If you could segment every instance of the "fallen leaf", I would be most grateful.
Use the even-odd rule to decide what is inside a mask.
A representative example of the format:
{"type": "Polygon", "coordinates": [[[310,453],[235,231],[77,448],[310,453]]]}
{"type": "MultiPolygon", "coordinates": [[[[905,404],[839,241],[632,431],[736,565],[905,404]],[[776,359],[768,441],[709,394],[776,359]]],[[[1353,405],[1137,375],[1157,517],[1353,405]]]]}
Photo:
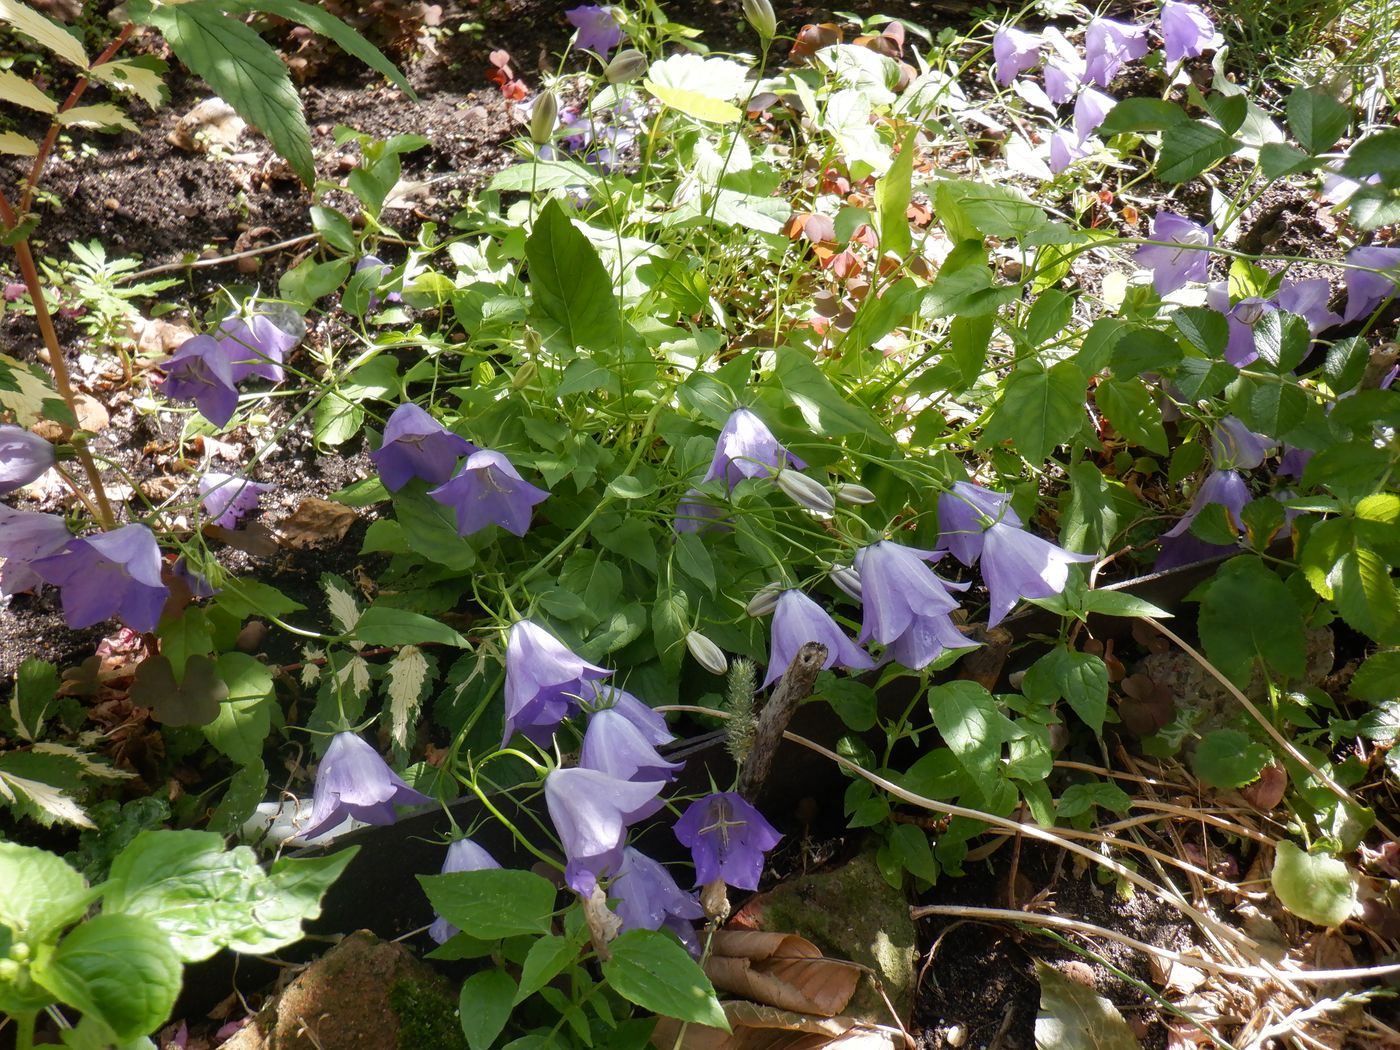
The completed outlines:
{"type": "Polygon", "coordinates": [[[1140,1044],[1117,1008],[1107,999],[1096,994],[1089,988],[1066,978],[1056,968],[1038,961],[1036,967],[1041,987],[1040,1013],[1035,1023],[1035,1043],[1038,1050],[1140,1050],[1140,1044]]]}
{"type": "Polygon", "coordinates": [[[833,1017],[846,1008],[861,978],[861,970],[847,962],[825,958],[817,947],[805,939],[794,934],[739,930],[722,930],[715,935],[705,969],[715,987],[773,1007],[797,1013],[833,1017]]]}
{"type": "Polygon", "coordinates": [[[206,152],[215,146],[230,150],[236,143],[246,128],[246,123],[229,104],[215,96],[199,103],[179,119],[175,127],[166,138],[169,142],[181,149],[192,152],[206,152]]]}
{"type": "Polygon", "coordinates": [[[228,697],[228,686],[216,675],[214,662],[205,656],[193,655],[186,659],[184,679],[177,683],[169,660],[163,656],[148,658],[139,665],[129,694],[132,704],[150,708],[155,720],[169,726],[204,726],[218,718],[221,703],[228,697]]]}
{"type": "Polygon", "coordinates": [[[313,497],[304,498],[292,514],[277,525],[279,542],[284,546],[296,549],[304,549],[331,545],[342,540],[356,519],[354,511],[340,504],[313,497]]]}
{"type": "Polygon", "coordinates": [[[892,1049],[903,1044],[891,1032],[865,1025],[849,1017],[813,1017],[745,1001],[731,1001],[721,1003],[732,1030],[729,1034],[716,1028],[692,1024],[684,1025],[670,1018],[661,1018],[652,1036],[652,1045],[669,1050],[813,1050],[830,1046],[892,1049]]]}
{"type": "Polygon", "coordinates": [[[234,530],[210,524],[203,525],[201,532],[205,537],[224,543],[233,548],[258,558],[271,558],[278,553],[279,548],[277,539],[268,527],[260,522],[253,522],[247,528],[234,530]]]}

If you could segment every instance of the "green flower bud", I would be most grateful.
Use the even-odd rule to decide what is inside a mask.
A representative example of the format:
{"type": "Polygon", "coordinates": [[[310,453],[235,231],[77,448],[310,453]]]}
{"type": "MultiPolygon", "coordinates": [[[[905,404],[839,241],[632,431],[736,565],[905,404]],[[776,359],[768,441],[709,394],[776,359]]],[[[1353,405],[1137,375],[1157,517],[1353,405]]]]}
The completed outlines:
{"type": "Polygon", "coordinates": [[[537,98],[532,109],[529,129],[531,140],[538,146],[546,145],[551,141],[555,127],[558,113],[558,104],[553,92],[542,92],[537,98]]]}
{"type": "Polygon", "coordinates": [[[645,56],[638,50],[629,48],[619,52],[605,68],[604,75],[610,84],[618,84],[630,82],[646,72],[649,64],[645,56]]]}
{"type": "Polygon", "coordinates": [[[722,676],[728,669],[728,662],[722,650],[711,640],[699,632],[692,630],[686,635],[686,644],[691,654],[702,667],[714,674],[722,676]]]}
{"type": "Polygon", "coordinates": [[[835,506],[835,501],[831,493],[821,483],[797,470],[783,469],[778,472],[776,480],[779,488],[800,506],[819,513],[833,513],[835,506]]]}
{"type": "Polygon", "coordinates": [[[742,10],[745,18],[758,34],[765,44],[776,35],[776,17],[772,6],[769,0],[742,0],[742,10]]]}
{"type": "Polygon", "coordinates": [[[874,503],[877,498],[875,493],[867,487],[854,483],[839,483],[836,489],[836,498],[846,503],[860,505],[874,503]]]}

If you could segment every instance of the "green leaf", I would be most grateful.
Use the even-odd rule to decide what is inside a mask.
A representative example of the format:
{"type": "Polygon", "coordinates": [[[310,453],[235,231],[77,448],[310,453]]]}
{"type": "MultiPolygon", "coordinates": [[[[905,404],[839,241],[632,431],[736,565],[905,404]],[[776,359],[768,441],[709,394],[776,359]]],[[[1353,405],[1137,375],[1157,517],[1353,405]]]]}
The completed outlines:
{"type": "Polygon", "coordinates": [[[491,940],[522,934],[549,934],[556,893],[553,883],[527,870],[493,869],[436,875],[419,875],[418,879],[435,911],[449,923],[472,937],[491,940]]]}
{"type": "Polygon", "coordinates": [[[1341,557],[1328,573],[1328,580],[1333,590],[1338,612],[1348,625],[1380,643],[1389,645],[1400,644],[1400,598],[1386,561],[1368,547],[1356,546],[1341,557]]]}
{"type": "Polygon", "coordinates": [[[1193,768],[1197,777],[1210,787],[1221,789],[1235,789],[1255,781],[1272,756],[1269,748],[1251,739],[1247,734],[1235,730],[1223,729],[1206,733],[1197,747],[1193,761],[1193,768]]]}
{"type": "Polygon", "coordinates": [[[675,558],[682,571],[692,579],[701,584],[709,593],[715,594],[717,586],[717,578],[712,556],[704,539],[698,532],[686,532],[677,534],[674,549],[675,558]]]}
{"type": "Polygon", "coordinates": [[[1177,123],[1163,131],[1161,145],[1156,163],[1158,177],[1168,183],[1179,184],[1195,178],[1219,161],[1234,154],[1242,146],[1240,142],[1217,128],[1198,122],[1177,123]]]}
{"type": "Polygon", "coordinates": [[[1241,556],[1224,563],[1203,590],[1198,629],[1209,659],[1240,688],[1248,682],[1255,660],[1261,658],[1276,673],[1288,678],[1302,678],[1305,668],[1303,618],[1291,590],[1256,556],[1241,556]]]}
{"type": "Polygon", "coordinates": [[[64,938],[44,965],[35,968],[34,978],[64,1002],[105,1025],[119,1043],[152,1033],[167,1019],[181,987],[182,971],[180,959],[163,931],[152,921],[135,915],[103,913],[82,924],[64,938]]]}
{"type": "Polygon", "coordinates": [[[0,70],[0,98],[7,102],[44,114],[55,114],[59,104],[30,81],[9,70],[0,70]]]}
{"type": "Polygon", "coordinates": [[[911,127],[901,145],[900,152],[889,169],[878,181],[875,188],[875,200],[879,231],[879,251],[882,256],[890,252],[902,259],[912,250],[912,234],[907,212],[912,196],[911,180],[917,127],[911,127]]]}
{"type": "Polygon", "coordinates": [[[373,605],[361,614],[349,637],[372,645],[421,645],[427,643],[436,643],[465,648],[468,643],[464,637],[443,623],[417,613],[382,605],[373,605]]]}
{"type": "Polygon", "coordinates": [[[1022,685],[1025,695],[1036,702],[1049,704],[1061,699],[1067,701],[1076,714],[1097,734],[1101,734],[1107,708],[1108,686],[1108,672],[1103,660],[1096,655],[1075,651],[1063,646],[1058,646],[1037,659],[1026,672],[1022,685]]]}
{"type": "Polygon", "coordinates": [[[774,380],[787,398],[800,412],[815,435],[822,437],[862,435],[884,446],[893,442],[876,417],[862,406],[857,406],[839,392],[826,375],[807,354],[786,346],[778,348],[774,380]]]}
{"type": "MultiPolygon", "coordinates": [[[[1044,209],[1019,190],[1009,186],[955,179],[947,179],[934,184],[935,210],[941,217],[946,209],[960,215],[977,233],[1002,238],[1023,238],[1049,223],[1044,209]]],[[[955,239],[964,239],[960,232],[955,239]]]]}
{"type": "Polygon", "coordinates": [[[227,790],[209,820],[208,829],[221,835],[228,836],[238,833],[255,812],[257,806],[265,799],[268,782],[267,768],[260,762],[240,768],[231,778],[227,790]]]}
{"type": "Polygon", "coordinates": [[[1000,710],[994,697],[981,685],[968,681],[955,681],[929,688],[927,698],[934,723],[944,740],[971,776],[979,783],[997,778],[1003,743],[1006,738],[1007,720],[1000,710]]]}
{"type": "Polygon", "coordinates": [[[623,934],[610,945],[611,957],[601,962],[602,974],[617,994],[645,1010],[659,1015],[730,1031],[729,1022],[717,999],[712,985],[699,965],[682,946],[670,937],[657,931],[638,929],[623,934]]]}
{"type": "Polygon", "coordinates": [[[678,674],[687,652],[685,640],[690,628],[690,610],[688,597],[685,591],[673,589],[663,578],[658,578],[657,596],[651,610],[651,621],[653,640],[662,667],[668,675],[674,676],[678,674]]]}
{"type": "Polygon", "coordinates": [[[82,917],[93,896],[82,876],[58,856],[43,849],[0,841],[0,885],[12,888],[0,896],[0,924],[36,944],[50,940],[62,929],[82,917]],[[14,887],[23,887],[23,892],[13,892],[14,887]]]}
{"type": "Polygon", "coordinates": [[[939,866],[932,853],[927,832],[923,829],[910,824],[894,824],[890,830],[889,849],[902,868],[917,877],[931,883],[937,880],[939,873],[939,866]]]}
{"type": "Polygon", "coordinates": [[[89,68],[89,61],[79,40],[62,26],[34,10],[29,6],[16,0],[0,0],[0,20],[9,24],[17,31],[78,68],[85,70],[89,68]]]}
{"type": "Polygon", "coordinates": [[[1307,394],[1288,378],[1258,378],[1242,376],[1233,384],[1229,394],[1229,401],[1232,411],[1249,429],[1276,438],[1282,437],[1305,420],[1309,402],[1307,394]]]}
{"type": "Polygon", "coordinates": [[[1058,289],[1048,289],[1037,297],[1031,307],[1026,321],[1025,332],[1030,347],[1038,347],[1047,342],[1063,330],[1072,318],[1074,303],[1073,298],[1067,293],[1058,289]]]}
{"type": "Polygon", "coordinates": [[[1126,99],[1117,103],[1099,126],[1096,133],[1104,139],[1127,131],[1137,133],[1163,131],[1174,126],[1187,123],[1189,119],[1180,106],[1165,100],[1143,97],[1126,99]]]}
{"type": "Polygon", "coordinates": [[[461,1026],[470,1050],[488,1050],[500,1035],[510,1018],[516,989],[515,983],[507,973],[498,969],[487,969],[471,975],[463,984],[459,998],[459,1014],[461,1026]]]}
{"type": "Polygon", "coordinates": [[[875,727],[878,716],[876,691],[855,678],[839,677],[828,672],[824,672],[819,676],[812,700],[825,700],[836,712],[845,726],[854,732],[863,733],[875,727]]]}
{"type": "Polygon", "coordinates": [[[247,654],[235,652],[220,654],[216,666],[216,674],[228,688],[227,698],[221,703],[218,715],[214,721],[201,727],[205,736],[214,747],[240,764],[247,766],[260,763],[263,747],[271,728],[272,711],[274,706],[272,673],[269,667],[247,654]]]}
{"type": "Polygon", "coordinates": [[[1049,964],[1037,961],[1036,968],[1041,987],[1040,1012],[1035,1022],[1035,1050],[1140,1050],[1140,1044],[1129,1026],[1113,1003],[1082,984],[1067,978],[1049,964]]]}
{"type": "Polygon", "coordinates": [[[313,436],[318,445],[324,447],[334,447],[342,444],[354,437],[361,429],[365,417],[364,408],[344,397],[338,392],[333,390],[327,392],[316,404],[313,420],[313,436]]]}
{"type": "Polygon", "coordinates": [[[577,957],[579,948],[576,943],[565,937],[550,935],[535,939],[526,956],[522,968],[519,987],[514,994],[513,1001],[516,1005],[550,982],[577,957]]]}
{"type": "Polygon", "coordinates": [[[1132,798],[1115,784],[1101,781],[1073,784],[1066,788],[1056,803],[1056,812],[1059,817],[1070,820],[1089,812],[1096,807],[1117,813],[1125,813],[1131,808],[1132,798]]]}
{"type": "Polygon", "coordinates": [[[1304,152],[1286,143],[1271,142],[1263,144],[1259,152],[1260,166],[1266,178],[1271,181],[1279,179],[1291,174],[1309,170],[1317,166],[1318,161],[1304,152]]]}
{"type": "Polygon", "coordinates": [[[477,563],[477,555],[471,544],[457,532],[454,510],[431,498],[424,492],[410,487],[399,491],[393,498],[394,508],[405,539],[414,553],[425,560],[452,570],[464,571],[477,563]]]}
{"type": "Polygon", "coordinates": [[[316,180],[309,133],[299,100],[285,66],[274,50],[243,22],[223,14],[223,5],[200,0],[183,3],[150,9],[148,21],[161,31],[176,56],[246,120],[263,133],[308,187],[316,180]]]}
{"type": "Polygon", "coordinates": [[[1041,464],[1057,446],[1067,442],[1077,434],[1084,422],[1084,378],[1073,362],[1063,360],[1046,370],[1037,363],[1023,364],[1014,371],[1006,382],[1002,399],[995,409],[985,435],[991,441],[1011,439],[1022,457],[1033,463],[1041,464]]]}
{"type": "Polygon", "coordinates": [[[327,245],[347,255],[355,254],[357,250],[355,235],[349,219],[342,213],[332,208],[314,205],[310,210],[310,216],[313,228],[327,245]]]}
{"type": "Polygon", "coordinates": [[[1271,878],[1272,886],[1279,900],[1290,912],[1307,921],[1321,926],[1336,927],[1350,916],[1357,899],[1357,888],[1354,878],[1344,862],[1328,855],[1306,853],[1290,840],[1278,842],[1271,878]]]}
{"type": "Polygon", "coordinates": [[[1328,151],[1346,131],[1350,123],[1352,114],[1350,108],[1340,103],[1323,91],[1311,88],[1299,88],[1292,92],[1286,102],[1286,109],[1289,129],[1295,138],[1309,154],[1317,155],[1328,151]]]}
{"type": "Polygon", "coordinates": [[[1277,373],[1289,372],[1302,362],[1312,345],[1312,338],[1307,321],[1300,316],[1280,310],[1265,312],[1254,327],[1255,348],[1261,358],[1277,373]]]}
{"type": "Polygon", "coordinates": [[[733,103],[694,91],[656,83],[648,79],[643,81],[643,86],[664,105],[701,121],[709,123],[726,124],[738,122],[743,112],[733,103]]]}
{"type": "Polygon", "coordinates": [[[1141,381],[1134,378],[1127,380],[1108,379],[1100,382],[1095,390],[1095,401],[1108,420],[1127,441],[1163,456],[1168,452],[1166,435],[1162,423],[1161,410],[1156,399],[1141,381]]]}
{"type": "Polygon", "coordinates": [[[1375,703],[1400,699],[1400,651],[1389,650],[1375,653],[1365,660],[1357,670],[1348,687],[1349,694],[1358,699],[1375,703]]]}
{"type": "Polygon", "coordinates": [[[559,326],[563,339],[572,348],[580,347],[600,352],[615,353],[622,340],[622,324],[612,281],[589,240],[574,225],[556,199],[550,199],[539,213],[525,247],[532,301],[545,316],[559,326]]]}
{"type": "Polygon", "coordinates": [[[24,660],[16,673],[14,686],[9,703],[9,714],[21,738],[32,742],[39,739],[51,704],[56,700],[59,683],[58,670],[52,663],[34,658],[24,660]]]}

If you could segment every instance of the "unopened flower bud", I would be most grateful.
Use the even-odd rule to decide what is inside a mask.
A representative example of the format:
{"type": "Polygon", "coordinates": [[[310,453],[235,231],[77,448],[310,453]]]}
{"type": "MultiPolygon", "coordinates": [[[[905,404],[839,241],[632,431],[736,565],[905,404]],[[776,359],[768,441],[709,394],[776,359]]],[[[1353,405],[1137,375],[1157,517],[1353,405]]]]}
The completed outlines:
{"type": "Polygon", "coordinates": [[[778,599],[785,589],[785,585],[781,583],[769,583],[759,590],[746,606],[746,612],[748,616],[757,618],[768,615],[775,609],[778,599]]]}
{"type": "Polygon", "coordinates": [[[536,99],[532,109],[529,130],[531,140],[538,146],[546,145],[551,141],[555,127],[558,113],[558,103],[552,92],[542,92],[536,99]]]}
{"type": "Polygon", "coordinates": [[[512,389],[519,390],[528,387],[536,378],[538,371],[536,363],[532,360],[526,360],[517,370],[511,382],[512,389]]]}
{"type": "Polygon", "coordinates": [[[728,670],[728,661],[721,649],[711,640],[699,632],[692,630],[686,635],[686,644],[691,654],[702,667],[716,675],[723,675],[728,670]]]}
{"type": "Polygon", "coordinates": [[[742,11],[745,18],[765,43],[771,40],[776,34],[776,17],[772,6],[769,0],[742,0],[742,11]]]}
{"type": "Polygon", "coordinates": [[[848,482],[838,484],[835,495],[838,500],[849,504],[862,505],[874,503],[877,498],[875,492],[862,485],[848,482]]]}
{"type": "Polygon", "coordinates": [[[776,480],[779,487],[798,505],[819,513],[830,513],[834,511],[835,501],[830,491],[817,481],[798,471],[784,468],[778,472],[776,480]]]}
{"type": "Polygon", "coordinates": [[[0,959],[0,981],[8,983],[12,983],[17,981],[20,975],[21,967],[20,963],[14,960],[6,958],[7,959],[0,959]]]}
{"type": "Polygon", "coordinates": [[[610,84],[619,84],[629,82],[646,72],[648,65],[646,57],[638,50],[629,48],[619,52],[605,68],[604,75],[610,84]]]}
{"type": "Polygon", "coordinates": [[[856,601],[862,600],[862,594],[860,576],[857,570],[851,566],[833,565],[829,574],[831,579],[843,592],[856,601]]]}

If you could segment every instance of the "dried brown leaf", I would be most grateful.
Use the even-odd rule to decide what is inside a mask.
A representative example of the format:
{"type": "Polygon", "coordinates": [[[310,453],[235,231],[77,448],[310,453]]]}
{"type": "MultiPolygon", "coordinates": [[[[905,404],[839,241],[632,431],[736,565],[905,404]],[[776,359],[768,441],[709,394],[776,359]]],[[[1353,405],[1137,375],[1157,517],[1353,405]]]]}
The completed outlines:
{"type": "Polygon", "coordinates": [[[860,980],[861,970],[846,962],[825,958],[812,943],[796,935],[755,931],[725,930],[715,936],[705,970],[717,989],[740,995],[759,1003],[796,1013],[829,1017],[839,1014],[849,1002],[860,980]]]}
{"type": "Polygon", "coordinates": [[[280,544],[295,549],[305,549],[332,545],[342,540],[356,519],[354,511],[343,505],[314,497],[306,497],[291,515],[277,524],[280,544]]]}

